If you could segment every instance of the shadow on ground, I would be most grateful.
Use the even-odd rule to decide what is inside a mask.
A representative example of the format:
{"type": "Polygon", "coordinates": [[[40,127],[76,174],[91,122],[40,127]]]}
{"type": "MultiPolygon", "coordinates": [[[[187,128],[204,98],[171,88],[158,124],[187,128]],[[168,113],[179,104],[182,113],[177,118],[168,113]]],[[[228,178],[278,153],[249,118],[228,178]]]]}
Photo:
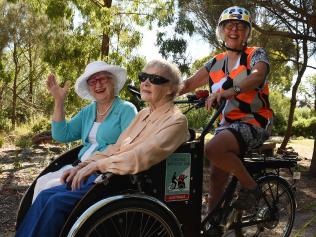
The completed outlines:
{"type": "MultiPolygon", "coordinates": [[[[14,235],[16,213],[19,207],[19,203],[24,193],[32,182],[43,169],[52,159],[60,154],[68,148],[54,145],[40,145],[35,147],[23,149],[14,148],[0,149],[0,236],[5,237],[10,237],[14,235]]],[[[316,178],[313,178],[308,175],[307,168],[311,159],[303,158],[300,164],[303,168],[302,177],[296,184],[296,191],[297,209],[295,222],[291,237],[316,237],[316,178]]],[[[205,168],[204,190],[207,191],[208,181],[208,169],[205,168]]]]}

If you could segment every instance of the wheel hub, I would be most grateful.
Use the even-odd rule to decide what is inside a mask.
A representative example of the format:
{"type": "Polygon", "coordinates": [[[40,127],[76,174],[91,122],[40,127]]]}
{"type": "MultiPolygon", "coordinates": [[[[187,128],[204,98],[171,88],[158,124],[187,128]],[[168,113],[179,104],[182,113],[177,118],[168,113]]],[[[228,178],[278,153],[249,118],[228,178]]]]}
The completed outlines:
{"type": "Polygon", "coordinates": [[[272,229],[276,227],[278,225],[279,221],[279,212],[277,208],[273,208],[270,210],[267,206],[260,208],[258,212],[257,213],[257,218],[261,220],[268,220],[261,224],[260,225],[260,226],[268,229],[272,229]]]}

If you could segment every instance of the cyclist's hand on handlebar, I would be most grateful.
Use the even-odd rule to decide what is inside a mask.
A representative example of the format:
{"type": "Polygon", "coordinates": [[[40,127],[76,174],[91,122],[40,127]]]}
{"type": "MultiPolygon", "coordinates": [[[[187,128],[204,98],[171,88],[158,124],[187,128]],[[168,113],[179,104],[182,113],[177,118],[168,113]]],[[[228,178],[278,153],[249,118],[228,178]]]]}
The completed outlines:
{"type": "Polygon", "coordinates": [[[220,104],[221,99],[223,98],[221,94],[222,93],[214,93],[210,94],[205,102],[205,107],[207,110],[211,110],[214,107],[220,104]]]}

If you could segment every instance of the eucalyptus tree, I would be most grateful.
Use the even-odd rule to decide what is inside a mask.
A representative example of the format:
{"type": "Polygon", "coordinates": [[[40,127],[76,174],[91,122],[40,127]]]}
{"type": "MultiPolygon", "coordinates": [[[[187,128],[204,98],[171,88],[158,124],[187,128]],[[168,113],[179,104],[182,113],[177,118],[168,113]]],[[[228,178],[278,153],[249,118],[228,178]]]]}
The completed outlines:
{"type": "Polygon", "coordinates": [[[288,119],[287,131],[280,147],[281,152],[285,148],[292,134],[292,125],[294,116],[294,112],[297,104],[297,92],[307,67],[311,67],[316,69],[314,66],[308,65],[308,61],[311,56],[315,55],[316,49],[316,10],[315,12],[316,5],[316,1],[312,0],[297,1],[291,0],[259,1],[252,1],[252,4],[256,4],[258,13],[260,13],[258,24],[254,24],[255,29],[262,34],[266,35],[291,39],[295,47],[295,54],[287,60],[293,63],[293,66],[296,71],[296,79],[292,80],[291,103],[288,119]]]}
{"type": "MultiPolygon", "coordinates": [[[[45,60],[55,69],[57,74],[61,75],[62,81],[76,78],[89,61],[100,59],[107,62],[121,65],[127,68],[130,81],[136,79],[138,73],[145,64],[145,59],[139,55],[138,50],[142,43],[142,38],[141,27],[151,27],[154,22],[165,20],[172,15],[174,6],[173,1],[161,0],[136,1],[122,0],[54,0],[45,0],[38,4],[38,1],[33,0],[33,7],[43,10],[43,5],[46,6],[44,10],[50,19],[54,20],[56,25],[60,24],[62,18],[65,28],[61,31],[59,26],[47,33],[47,46],[45,50],[45,60]]],[[[72,102],[70,106],[77,107],[80,102],[75,100],[72,95],[72,102]]],[[[122,95],[127,97],[129,96],[124,89],[122,95]]]]}
{"type": "Polygon", "coordinates": [[[42,33],[41,29],[46,25],[44,20],[40,17],[35,16],[34,12],[25,4],[21,3],[13,4],[4,0],[1,4],[1,21],[3,26],[1,34],[6,37],[1,37],[1,61],[2,65],[1,72],[4,80],[3,83],[7,86],[2,88],[2,106],[6,106],[5,109],[9,112],[12,126],[15,127],[17,120],[21,119],[25,119],[26,114],[30,108],[40,109],[33,100],[33,96],[35,88],[35,84],[40,75],[43,70],[40,60],[41,49],[40,40],[42,33]]]}
{"type": "MultiPolygon", "coordinates": [[[[88,62],[99,59],[124,66],[128,69],[128,74],[131,79],[136,79],[137,75],[145,63],[145,59],[137,54],[142,41],[142,34],[139,29],[144,26],[151,27],[154,22],[167,19],[173,12],[173,1],[161,0],[135,1],[124,0],[120,1],[101,0],[45,0],[41,1],[35,0],[1,0],[0,42],[1,62],[0,72],[6,80],[2,80],[0,84],[0,101],[10,113],[12,125],[16,125],[17,110],[22,110],[21,116],[27,116],[24,107],[42,110],[48,114],[52,107],[52,103],[45,89],[45,77],[50,71],[58,75],[62,84],[67,80],[74,81],[88,62]],[[4,93],[6,89],[9,93],[4,93]]],[[[67,100],[72,103],[67,103],[67,111],[73,114],[82,103],[76,96],[72,90],[67,100]]],[[[123,96],[128,97],[127,93],[123,90],[123,96]]]]}
{"type": "MultiPolygon", "coordinates": [[[[291,105],[289,110],[288,119],[287,132],[281,145],[281,149],[285,149],[291,135],[292,125],[297,99],[297,90],[307,67],[316,68],[314,65],[308,65],[308,61],[312,55],[315,55],[316,35],[315,37],[316,21],[316,0],[304,0],[300,1],[290,0],[264,0],[247,1],[191,0],[178,0],[179,13],[175,29],[176,34],[182,32],[176,29],[183,29],[183,26],[190,26],[188,33],[197,32],[201,35],[217,50],[221,47],[215,36],[215,29],[217,25],[217,20],[223,9],[233,5],[239,5],[245,7],[253,13],[253,27],[254,29],[251,44],[265,47],[271,58],[271,80],[272,88],[285,92],[291,90],[291,105]],[[292,75],[296,75],[295,79],[292,75]]],[[[167,48],[166,44],[173,42],[169,39],[160,42],[162,49],[167,48]]],[[[159,34],[158,39],[163,39],[159,34]]]]}
{"type": "MultiPolygon", "coordinates": [[[[313,152],[312,159],[309,172],[314,176],[316,176],[316,124],[314,123],[311,129],[313,129],[314,139],[314,148],[313,152]]],[[[316,119],[316,74],[315,74],[309,78],[309,83],[311,86],[310,95],[312,96],[310,97],[314,99],[314,105],[313,112],[316,119]]]]}

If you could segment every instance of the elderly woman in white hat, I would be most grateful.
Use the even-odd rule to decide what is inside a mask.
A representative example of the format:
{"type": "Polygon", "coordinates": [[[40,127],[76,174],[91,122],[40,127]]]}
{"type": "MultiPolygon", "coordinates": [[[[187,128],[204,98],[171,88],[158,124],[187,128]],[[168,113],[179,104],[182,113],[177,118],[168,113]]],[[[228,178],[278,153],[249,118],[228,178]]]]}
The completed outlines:
{"type": "Polygon", "coordinates": [[[181,145],[186,140],[188,132],[186,117],[181,112],[173,103],[173,99],[177,95],[181,81],[180,73],[178,69],[173,65],[161,60],[153,60],[146,65],[143,72],[139,74],[141,98],[148,103],[148,107],[140,111],[128,128],[121,134],[116,144],[109,146],[105,151],[97,152],[63,176],[64,180],[71,185],[72,190],[68,190],[66,185],[56,187],[43,191],[35,201],[33,205],[28,211],[15,236],[40,236],[53,237],[58,235],[67,217],[73,208],[76,202],[80,200],[91,187],[96,177],[96,171],[109,172],[122,175],[129,174],[134,174],[147,169],[165,159],[181,145]]]}
{"type": "MultiPolygon", "coordinates": [[[[64,101],[69,87],[67,84],[62,88],[57,83],[54,75],[48,75],[47,85],[48,89],[54,98],[55,102],[52,123],[52,135],[54,139],[60,142],[71,142],[80,139],[82,140],[83,146],[78,155],[78,160],[83,161],[87,158],[95,151],[102,151],[106,149],[108,145],[114,144],[121,133],[128,126],[135,116],[137,112],[134,105],[126,101],[121,100],[118,95],[126,81],[126,69],[113,65],[109,65],[102,61],[95,61],[87,65],[83,74],[77,80],[75,84],[75,91],[81,98],[93,101],[89,105],[83,108],[69,121],[65,121],[64,101]]],[[[72,167],[71,165],[67,165],[58,171],[49,173],[39,178],[34,189],[33,201],[35,200],[39,192],[45,189],[62,184],[60,178],[64,171],[72,167]]]]}

